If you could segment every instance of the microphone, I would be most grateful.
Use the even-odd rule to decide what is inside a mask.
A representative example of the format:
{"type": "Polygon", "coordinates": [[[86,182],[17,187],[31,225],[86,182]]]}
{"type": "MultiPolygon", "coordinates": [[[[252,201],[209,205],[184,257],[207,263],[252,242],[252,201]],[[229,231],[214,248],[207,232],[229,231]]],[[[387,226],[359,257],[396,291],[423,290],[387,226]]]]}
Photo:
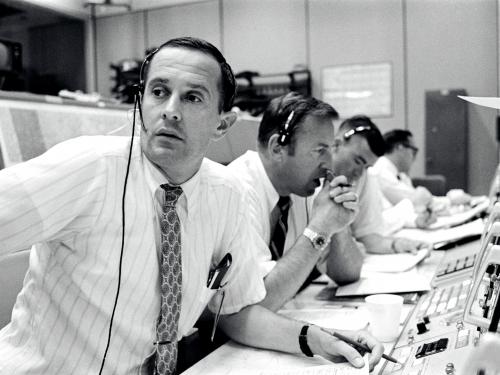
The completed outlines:
{"type": "MultiPolygon", "coordinates": [[[[135,93],[135,97],[134,110],[137,106],[138,107],[141,124],[141,128],[147,133],[148,130],[145,126],[143,118],[142,109],[142,85],[138,84],[136,84],[135,86],[134,84],[135,93]]],[[[133,118],[134,123],[133,126],[135,130],[135,112],[134,114],[134,120],[133,118]]]]}

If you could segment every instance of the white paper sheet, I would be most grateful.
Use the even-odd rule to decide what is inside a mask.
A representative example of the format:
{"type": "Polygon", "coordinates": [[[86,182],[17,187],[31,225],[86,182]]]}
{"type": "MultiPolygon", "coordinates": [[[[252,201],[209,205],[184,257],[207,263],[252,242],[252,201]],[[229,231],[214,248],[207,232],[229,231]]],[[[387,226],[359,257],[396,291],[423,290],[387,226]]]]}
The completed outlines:
{"type": "Polygon", "coordinates": [[[334,364],[295,369],[284,369],[267,371],[263,371],[258,373],[260,375],[369,375],[368,355],[364,357],[365,365],[363,368],[355,368],[347,363],[342,363],[334,364]]]}
{"type": "Polygon", "coordinates": [[[410,253],[390,254],[378,255],[372,254],[365,257],[362,270],[366,272],[387,272],[391,273],[408,271],[424,259],[428,255],[429,249],[421,249],[415,255],[410,253]]]}
{"type": "Polygon", "coordinates": [[[406,272],[394,273],[368,272],[362,271],[360,279],[356,282],[339,287],[336,292],[336,296],[351,296],[366,295],[382,293],[400,293],[420,291],[426,291],[430,290],[430,279],[418,274],[414,269],[406,272]]]}

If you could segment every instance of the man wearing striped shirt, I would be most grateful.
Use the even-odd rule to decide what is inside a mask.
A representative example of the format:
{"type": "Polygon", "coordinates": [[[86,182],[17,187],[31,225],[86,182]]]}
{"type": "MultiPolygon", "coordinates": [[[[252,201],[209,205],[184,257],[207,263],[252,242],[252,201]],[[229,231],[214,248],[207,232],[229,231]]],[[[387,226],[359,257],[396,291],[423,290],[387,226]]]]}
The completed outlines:
{"type": "MultiPolygon", "coordinates": [[[[160,311],[160,214],[164,195],[160,186],[168,183],[183,188],[175,209],[180,222],[182,262],[182,303],[177,328],[177,341],[187,334],[207,304],[215,312],[220,303],[220,294],[207,287],[208,274],[228,252],[234,261],[224,279],[225,296],[220,325],[231,338],[245,344],[295,353],[304,351],[304,337],[299,345],[299,333],[304,331],[302,323],[282,318],[255,304],[264,298],[265,288],[256,267],[252,248],[254,235],[247,224],[247,202],[241,187],[227,169],[204,158],[209,142],[224,135],[236,118],[230,109],[235,90],[234,77],[224,58],[214,46],[202,40],[191,38],[177,38],[162,45],[146,64],[140,116],[142,127],[140,141],[131,147],[131,139],[116,137],[81,137],[58,145],[40,157],[0,172],[0,251],[4,253],[32,246],[29,269],[14,308],[11,323],[0,331],[0,374],[129,374],[146,373],[158,350],[157,322],[160,311]],[[121,198],[128,174],[124,204],[121,198]],[[121,250],[122,226],[125,244],[121,250]]],[[[312,326],[306,336],[306,344],[313,353],[329,357],[344,357],[357,366],[362,360],[358,352],[348,345],[312,326]]],[[[367,333],[354,333],[351,337],[372,347],[371,366],[380,360],[383,348],[367,333]]],[[[173,373],[156,368],[155,373],[168,374],[173,373]]]]}

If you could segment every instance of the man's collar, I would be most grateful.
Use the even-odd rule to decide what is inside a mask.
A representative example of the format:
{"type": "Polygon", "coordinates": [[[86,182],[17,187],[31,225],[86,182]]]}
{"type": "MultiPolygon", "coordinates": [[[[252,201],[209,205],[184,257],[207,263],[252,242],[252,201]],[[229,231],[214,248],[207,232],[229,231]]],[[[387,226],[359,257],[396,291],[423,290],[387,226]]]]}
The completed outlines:
{"type": "Polygon", "coordinates": [[[257,160],[256,167],[263,180],[263,185],[266,196],[270,203],[273,208],[278,201],[280,196],[271,181],[264,167],[261,156],[259,152],[255,152],[256,154],[255,156],[257,160]]]}
{"type": "Polygon", "coordinates": [[[383,164],[385,169],[395,176],[397,176],[399,172],[397,167],[389,158],[385,156],[382,156],[378,159],[380,159],[380,163],[382,163],[383,164]]]}
{"type": "MultiPolygon", "coordinates": [[[[169,181],[160,169],[155,165],[142,153],[142,162],[143,162],[147,185],[153,197],[155,196],[157,190],[163,184],[169,183],[169,181]]],[[[186,198],[186,209],[188,216],[196,199],[196,196],[199,192],[198,186],[200,182],[200,170],[198,170],[193,177],[180,185],[186,198]]],[[[182,197],[180,203],[183,204],[182,197]]],[[[201,169],[203,167],[203,163],[200,168],[201,169]]]]}

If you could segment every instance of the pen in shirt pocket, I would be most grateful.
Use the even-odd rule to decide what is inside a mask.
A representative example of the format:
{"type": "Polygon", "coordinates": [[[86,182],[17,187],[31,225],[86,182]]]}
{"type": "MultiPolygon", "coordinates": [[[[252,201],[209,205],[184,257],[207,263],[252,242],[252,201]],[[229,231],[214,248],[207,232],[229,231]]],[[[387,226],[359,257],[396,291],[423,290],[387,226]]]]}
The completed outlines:
{"type": "Polygon", "coordinates": [[[227,253],[213,270],[210,270],[209,275],[207,281],[207,288],[216,290],[216,294],[221,292],[221,298],[219,306],[215,316],[211,334],[211,341],[213,342],[221,311],[225,296],[225,290],[223,289],[226,284],[222,284],[223,279],[230,267],[232,263],[232,257],[230,253],[227,253]]]}

